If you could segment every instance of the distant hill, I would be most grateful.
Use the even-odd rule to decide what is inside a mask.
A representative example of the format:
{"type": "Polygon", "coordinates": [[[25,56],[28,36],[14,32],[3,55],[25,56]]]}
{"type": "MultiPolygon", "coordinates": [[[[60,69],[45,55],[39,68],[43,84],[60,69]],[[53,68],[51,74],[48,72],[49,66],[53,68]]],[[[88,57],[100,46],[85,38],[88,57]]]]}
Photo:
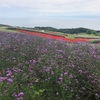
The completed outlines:
{"type": "MultiPolygon", "coordinates": [[[[75,34],[80,33],[84,33],[88,30],[90,29],[87,28],[81,28],[83,27],[77,28],[70,28],[66,29],[68,28],[63,29],[59,29],[51,27],[34,27],[35,30],[42,30],[51,31],[55,31],[64,33],[75,34]]],[[[91,30],[92,30],[92,29],[91,28],[91,30]]]]}
{"type": "Polygon", "coordinates": [[[77,28],[60,28],[60,29],[52,27],[38,27],[38,26],[33,28],[31,27],[25,27],[15,26],[17,27],[3,24],[0,24],[0,27],[5,27],[12,30],[21,29],[26,29],[34,31],[34,30],[41,31],[41,30],[48,31],[60,32],[64,33],[75,34],[82,33],[86,33],[87,30],[91,30],[96,31],[96,33],[100,34],[100,30],[97,31],[92,29],[85,28],[81,27],[77,28]]]}
{"type": "Polygon", "coordinates": [[[11,27],[13,26],[2,24],[0,24],[0,27],[11,27]]]}

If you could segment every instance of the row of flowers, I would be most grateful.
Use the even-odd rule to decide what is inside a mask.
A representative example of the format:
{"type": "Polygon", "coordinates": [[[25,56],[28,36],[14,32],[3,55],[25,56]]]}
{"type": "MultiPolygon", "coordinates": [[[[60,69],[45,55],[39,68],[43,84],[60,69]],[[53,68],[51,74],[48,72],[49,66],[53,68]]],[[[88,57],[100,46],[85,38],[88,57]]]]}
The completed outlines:
{"type": "Polygon", "coordinates": [[[55,40],[61,40],[73,43],[78,42],[89,42],[90,39],[78,38],[73,39],[69,38],[66,38],[62,36],[58,36],[54,35],[56,36],[49,34],[44,34],[40,32],[32,32],[24,30],[18,30],[16,31],[23,32],[29,34],[33,34],[33,35],[42,37],[47,38],[49,38],[55,40]]]}

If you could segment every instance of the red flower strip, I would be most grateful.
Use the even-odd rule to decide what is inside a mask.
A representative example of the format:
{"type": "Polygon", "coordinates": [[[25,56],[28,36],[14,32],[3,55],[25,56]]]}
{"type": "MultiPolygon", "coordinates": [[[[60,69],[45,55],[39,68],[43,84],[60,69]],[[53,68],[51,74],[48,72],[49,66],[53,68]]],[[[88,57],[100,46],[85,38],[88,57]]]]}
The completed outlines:
{"type": "Polygon", "coordinates": [[[49,38],[55,40],[61,40],[74,43],[75,42],[88,42],[89,40],[90,39],[77,38],[74,39],[66,38],[62,36],[58,36],[47,34],[40,32],[32,32],[24,30],[18,30],[16,31],[23,32],[29,34],[33,34],[33,35],[42,37],[47,38],[49,38]]]}

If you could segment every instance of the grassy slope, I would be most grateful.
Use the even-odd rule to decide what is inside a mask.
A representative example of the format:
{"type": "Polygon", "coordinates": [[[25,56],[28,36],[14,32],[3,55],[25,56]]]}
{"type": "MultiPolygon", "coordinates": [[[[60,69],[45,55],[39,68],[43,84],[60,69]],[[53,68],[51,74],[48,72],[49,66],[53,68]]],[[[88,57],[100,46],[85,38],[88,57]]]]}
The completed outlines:
{"type": "Polygon", "coordinates": [[[6,28],[4,28],[0,27],[0,31],[11,32],[18,32],[14,30],[9,30],[6,28]]]}
{"type": "MultiPolygon", "coordinates": [[[[45,31],[39,30],[31,30],[34,31],[43,32],[44,33],[53,35],[64,36],[66,38],[72,38],[70,39],[79,38],[95,38],[89,41],[95,43],[96,43],[100,42],[100,36],[97,36],[93,34],[90,35],[85,33],[73,34],[64,33],[51,31],[47,31],[43,30],[45,31]]],[[[6,28],[4,28],[0,27],[0,31],[13,32],[18,32],[14,30],[9,30],[6,28]]],[[[30,30],[32,29],[27,29],[30,30]]]]}
{"type": "Polygon", "coordinates": [[[87,38],[100,38],[100,37],[93,34],[89,34],[91,35],[85,33],[82,33],[74,35],[74,37],[78,37],[87,38]]]}

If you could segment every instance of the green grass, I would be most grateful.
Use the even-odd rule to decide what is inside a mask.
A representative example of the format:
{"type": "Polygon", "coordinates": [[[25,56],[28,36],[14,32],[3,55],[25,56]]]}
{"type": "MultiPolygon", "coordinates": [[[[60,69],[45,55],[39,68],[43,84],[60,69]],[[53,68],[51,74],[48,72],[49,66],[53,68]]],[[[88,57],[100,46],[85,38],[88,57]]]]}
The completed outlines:
{"type": "Polygon", "coordinates": [[[65,38],[69,38],[74,39],[74,35],[70,34],[66,34],[69,36],[65,36],[65,38]]]}
{"type": "Polygon", "coordinates": [[[11,32],[18,32],[15,30],[9,30],[6,28],[4,28],[0,27],[0,31],[11,32]]]}
{"type": "Polygon", "coordinates": [[[100,43],[100,39],[94,39],[89,42],[93,43],[100,43]]]}
{"type": "Polygon", "coordinates": [[[77,37],[84,38],[100,38],[100,36],[97,36],[93,34],[90,35],[85,33],[82,33],[74,35],[74,37],[79,38],[77,37]]]}

